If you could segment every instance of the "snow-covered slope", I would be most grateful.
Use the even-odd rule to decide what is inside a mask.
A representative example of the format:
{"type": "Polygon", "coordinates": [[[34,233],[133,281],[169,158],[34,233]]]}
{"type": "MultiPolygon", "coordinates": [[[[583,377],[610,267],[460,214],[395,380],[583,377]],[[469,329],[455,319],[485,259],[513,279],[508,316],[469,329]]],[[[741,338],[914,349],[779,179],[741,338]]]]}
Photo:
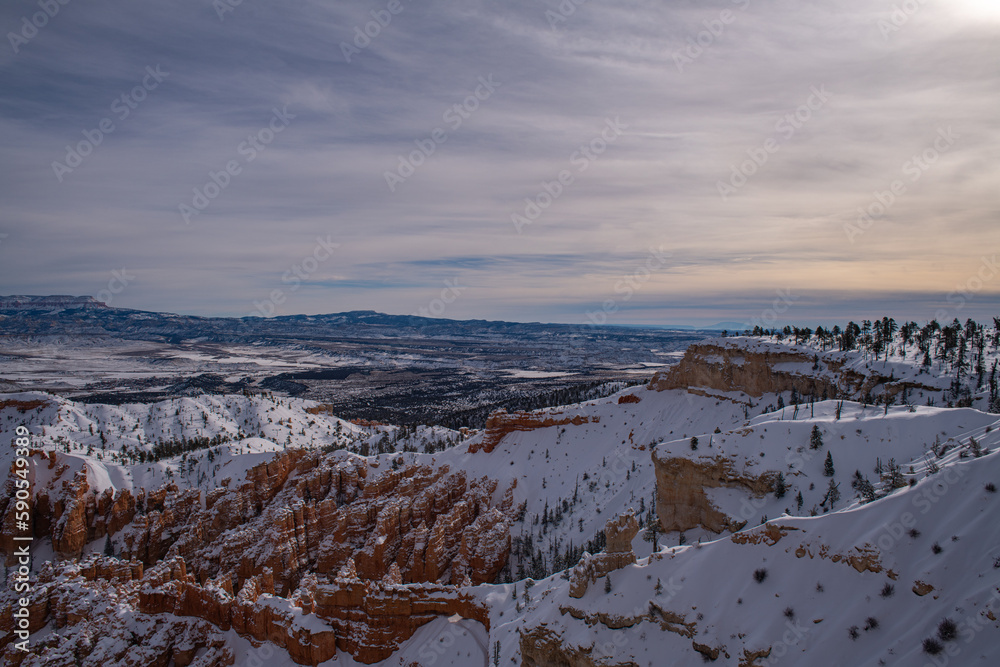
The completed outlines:
{"type": "MultiPolygon", "coordinates": [[[[858,666],[947,664],[994,665],[1000,658],[1000,526],[996,519],[1000,501],[994,485],[1000,481],[1000,455],[994,453],[975,460],[954,450],[937,461],[941,469],[934,475],[914,474],[915,483],[863,507],[853,501],[839,511],[814,517],[782,517],[735,535],[693,545],[671,547],[609,575],[610,593],[595,585],[580,599],[570,598],[568,582],[556,576],[536,583],[529,593],[531,601],[518,614],[508,585],[486,593],[495,604],[493,638],[519,664],[700,665],[705,652],[715,652],[721,664],[858,666]],[[939,638],[939,626],[947,618],[957,626],[952,640],[939,638]],[[520,662],[527,655],[567,658],[568,662],[520,662]],[[942,652],[933,656],[924,652],[924,639],[938,643],[942,652]],[[594,662],[571,662],[578,651],[594,662]],[[560,648],[546,653],[545,639],[560,648]]],[[[524,600],[524,584],[517,587],[520,602],[524,600]]],[[[985,436],[995,449],[997,437],[985,436]]]]}
{"type": "MultiPolygon", "coordinates": [[[[32,446],[50,449],[87,462],[88,470],[94,471],[90,487],[102,492],[105,488],[154,489],[169,481],[181,488],[199,488],[208,493],[226,479],[242,481],[248,469],[287,448],[342,449],[362,453],[442,449],[463,439],[466,435],[439,426],[409,428],[369,423],[352,423],[327,414],[324,407],[313,401],[263,395],[201,395],[146,404],[103,405],[79,403],[43,392],[0,394],[0,439],[12,440],[16,426],[26,425],[35,437],[32,446]]],[[[1,448],[0,465],[9,470],[14,452],[9,448],[1,448]]]]}

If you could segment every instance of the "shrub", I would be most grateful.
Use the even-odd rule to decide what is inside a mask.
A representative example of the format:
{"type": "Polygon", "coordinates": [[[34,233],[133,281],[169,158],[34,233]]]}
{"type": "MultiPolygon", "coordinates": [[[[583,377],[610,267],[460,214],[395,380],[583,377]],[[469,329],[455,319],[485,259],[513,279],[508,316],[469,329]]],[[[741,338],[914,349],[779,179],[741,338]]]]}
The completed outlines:
{"type": "Polygon", "coordinates": [[[690,447],[692,451],[697,450],[699,442],[697,437],[692,437],[690,441],[690,447]]]}
{"type": "Polygon", "coordinates": [[[822,584],[823,583],[818,582],[816,585],[816,591],[821,593],[824,592],[824,588],[822,584]]]}
{"type": "Polygon", "coordinates": [[[848,631],[849,635],[852,640],[856,640],[859,636],[859,629],[856,625],[850,627],[848,631]]]}
{"type": "Polygon", "coordinates": [[[926,638],[923,642],[922,647],[924,652],[930,655],[938,655],[942,651],[943,647],[939,642],[932,638],[926,638]]]}
{"type": "Polygon", "coordinates": [[[989,493],[996,493],[996,487],[994,483],[990,482],[985,485],[985,490],[989,493]]]}
{"type": "Polygon", "coordinates": [[[931,547],[933,553],[936,554],[940,554],[943,550],[941,546],[936,542],[931,547]]]}
{"type": "Polygon", "coordinates": [[[866,624],[864,628],[865,631],[876,630],[879,626],[879,622],[877,618],[873,617],[868,617],[866,620],[866,624]]]}
{"type": "Polygon", "coordinates": [[[894,585],[890,584],[891,583],[886,583],[881,590],[880,595],[883,598],[888,598],[893,596],[894,592],[894,585]]]}
{"type": "Polygon", "coordinates": [[[946,618],[941,621],[938,627],[938,637],[943,641],[952,641],[956,639],[958,635],[958,631],[957,624],[950,619],[946,618]]]}
{"type": "Polygon", "coordinates": [[[760,568],[755,571],[753,575],[754,580],[758,583],[763,583],[766,579],[768,575],[768,571],[764,568],[760,568]]]}
{"type": "Polygon", "coordinates": [[[914,528],[911,528],[908,532],[909,535],[912,539],[916,539],[921,535],[920,531],[914,528]]]}
{"type": "Polygon", "coordinates": [[[786,607],[783,612],[783,615],[787,618],[791,620],[795,618],[795,614],[794,610],[790,607],[786,607]]]}

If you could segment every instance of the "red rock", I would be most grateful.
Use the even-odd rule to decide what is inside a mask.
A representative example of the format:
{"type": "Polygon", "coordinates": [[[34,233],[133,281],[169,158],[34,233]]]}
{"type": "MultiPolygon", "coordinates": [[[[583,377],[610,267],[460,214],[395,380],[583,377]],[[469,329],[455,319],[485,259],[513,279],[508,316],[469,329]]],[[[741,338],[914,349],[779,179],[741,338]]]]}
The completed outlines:
{"type": "MultiPolygon", "coordinates": [[[[559,412],[522,412],[508,413],[503,410],[492,413],[487,420],[484,436],[482,440],[469,445],[469,453],[483,452],[490,453],[506,435],[516,431],[529,431],[552,426],[571,425],[579,425],[593,421],[589,416],[558,417],[559,412]]],[[[594,417],[593,422],[597,422],[600,418],[594,417]]]]}

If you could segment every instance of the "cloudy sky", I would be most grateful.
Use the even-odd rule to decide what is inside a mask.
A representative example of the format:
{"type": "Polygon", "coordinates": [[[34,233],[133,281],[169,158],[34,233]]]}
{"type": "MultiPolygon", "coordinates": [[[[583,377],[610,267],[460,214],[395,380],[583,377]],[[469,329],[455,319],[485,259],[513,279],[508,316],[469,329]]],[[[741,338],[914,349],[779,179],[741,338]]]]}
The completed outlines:
{"type": "Polygon", "coordinates": [[[153,3],[69,0],[49,18],[36,1],[10,0],[0,10],[0,138],[0,294],[90,294],[118,306],[206,315],[322,313],[361,309],[451,317],[586,323],[828,322],[884,315],[920,319],[999,315],[1000,267],[994,263],[1000,239],[1000,4],[992,0],[793,0],[512,0],[169,0],[153,3]]]}

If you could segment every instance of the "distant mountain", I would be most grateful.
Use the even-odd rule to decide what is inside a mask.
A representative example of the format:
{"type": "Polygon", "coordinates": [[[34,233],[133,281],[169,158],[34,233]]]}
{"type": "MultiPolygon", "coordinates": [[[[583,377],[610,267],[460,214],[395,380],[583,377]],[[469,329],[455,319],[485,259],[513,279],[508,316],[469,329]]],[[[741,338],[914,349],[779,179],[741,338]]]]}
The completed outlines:
{"type": "MultiPolygon", "coordinates": [[[[267,338],[275,340],[359,337],[419,338],[504,336],[535,337],[549,341],[553,337],[570,339],[583,334],[588,337],[603,338],[627,332],[628,337],[635,336],[638,327],[532,323],[480,320],[462,320],[386,314],[368,310],[315,315],[292,315],[269,318],[246,317],[240,318],[202,317],[110,307],[88,296],[0,296],[0,335],[112,335],[119,338],[176,342],[198,339],[208,342],[246,342],[267,338]]],[[[663,328],[647,328],[651,332],[663,328]]]]}
{"type": "Polygon", "coordinates": [[[15,295],[13,296],[0,296],[0,311],[7,310],[44,310],[105,309],[110,307],[90,296],[53,295],[49,296],[15,295]]]}

